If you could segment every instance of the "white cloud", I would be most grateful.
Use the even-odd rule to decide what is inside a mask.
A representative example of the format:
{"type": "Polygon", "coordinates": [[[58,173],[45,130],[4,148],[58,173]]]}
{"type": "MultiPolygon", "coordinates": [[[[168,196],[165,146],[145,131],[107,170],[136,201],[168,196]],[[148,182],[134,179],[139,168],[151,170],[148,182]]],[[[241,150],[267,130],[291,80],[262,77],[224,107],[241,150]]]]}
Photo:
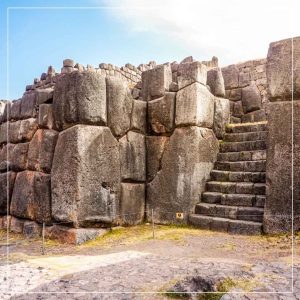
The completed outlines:
{"type": "Polygon", "coordinates": [[[300,26],[299,17],[296,25],[296,13],[300,9],[299,0],[118,0],[114,1],[106,0],[107,5],[120,7],[109,11],[131,30],[137,32],[149,32],[155,35],[165,36],[166,41],[174,41],[184,47],[194,56],[199,59],[203,59],[217,55],[223,64],[227,64],[254,58],[266,57],[267,49],[270,42],[297,35],[300,35],[300,26]],[[293,13],[295,17],[293,22],[293,13]]]}

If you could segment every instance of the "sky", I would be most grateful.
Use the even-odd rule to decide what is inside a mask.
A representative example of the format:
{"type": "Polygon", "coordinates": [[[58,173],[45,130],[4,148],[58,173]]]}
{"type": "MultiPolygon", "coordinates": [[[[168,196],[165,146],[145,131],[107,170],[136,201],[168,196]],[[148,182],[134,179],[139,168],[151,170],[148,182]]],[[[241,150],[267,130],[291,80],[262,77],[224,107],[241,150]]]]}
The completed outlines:
{"type": "Polygon", "coordinates": [[[257,58],[266,57],[269,43],[278,40],[294,36],[300,36],[300,0],[102,0],[0,0],[0,99],[16,99],[21,98],[27,84],[31,84],[34,78],[39,78],[42,72],[46,72],[50,64],[59,72],[64,58],[71,58],[84,65],[89,64],[96,66],[103,62],[121,66],[127,63],[137,65],[154,60],[158,63],[179,61],[190,55],[199,60],[208,60],[217,55],[221,66],[257,58]]]}

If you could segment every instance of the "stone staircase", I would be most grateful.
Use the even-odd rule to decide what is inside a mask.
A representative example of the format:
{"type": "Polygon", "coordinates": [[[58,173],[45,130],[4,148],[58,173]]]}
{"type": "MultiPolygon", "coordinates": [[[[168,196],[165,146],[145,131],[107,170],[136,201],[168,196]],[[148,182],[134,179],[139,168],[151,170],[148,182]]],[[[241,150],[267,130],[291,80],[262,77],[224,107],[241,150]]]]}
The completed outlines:
{"type": "Polygon", "coordinates": [[[189,222],[195,226],[200,228],[239,234],[260,234],[262,231],[262,223],[264,211],[265,195],[266,142],[267,132],[267,123],[261,123],[235,124],[229,124],[226,129],[224,139],[220,144],[220,152],[211,174],[210,179],[207,183],[206,190],[201,196],[201,202],[196,205],[195,212],[189,216],[189,222]]]}

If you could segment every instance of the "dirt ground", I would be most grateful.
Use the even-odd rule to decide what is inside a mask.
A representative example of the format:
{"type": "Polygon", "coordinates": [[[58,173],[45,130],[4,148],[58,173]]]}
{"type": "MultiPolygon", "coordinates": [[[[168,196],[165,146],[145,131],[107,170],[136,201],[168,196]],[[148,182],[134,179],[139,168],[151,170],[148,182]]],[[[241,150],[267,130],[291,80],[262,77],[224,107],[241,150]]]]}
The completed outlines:
{"type": "Polygon", "coordinates": [[[6,232],[0,231],[0,299],[169,299],[180,296],[188,296],[172,292],[172,287],[186,278],[197,276],[210,279],[221,278],[222,283],[230,281],[230,285],[217,293],[210,292],[193,294],[192,299],[300,299],[300,246],[299,235],[293,239],[289,235],[267,236],[248,236],[232,235],[196,229],[191,227],[165,226],[155,226],[155,238],[153,238],[150,224],[127,228],[116,228],[102,237],[78,246],[62,244],[49,240],[45,241],[45,255],[41,255],[41,239],[25,239],[20,235],[10,233],[7,246],[6,232]]]}

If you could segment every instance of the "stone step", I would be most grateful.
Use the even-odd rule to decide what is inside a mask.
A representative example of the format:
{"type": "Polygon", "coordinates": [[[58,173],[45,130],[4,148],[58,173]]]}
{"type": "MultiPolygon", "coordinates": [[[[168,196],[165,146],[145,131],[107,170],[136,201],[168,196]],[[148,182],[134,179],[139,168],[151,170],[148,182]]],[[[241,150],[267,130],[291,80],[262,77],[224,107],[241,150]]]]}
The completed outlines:
{"type": "Polygon", "coordinates": [[[256,131],[254,132],[233,133],[225,133],[224,136],[223,140],[226,142],[238,142],[249,141],[266,140],[267,136],[267,131],[256,131]]]}
{"type": "Polygon", "coordinates": [[[218,204],[198,203],[195,209],[195,213],[208,216],[225,218],[243,220],[247,221],[262,222],[263,220],[264,208],[253,207],[231,206],[220,205],[218,204]]]}
{"type": "Polygon", "coordinates": [[[218,153],[217,160],[220,161],[248,161],[265,160],[266,158],[266,150],[253,150],[255,151],[250,151],[232,152],[218,153]]]}
{"type": "Polygon", "coordinates": [[[220,152],[239,152],[244,151],[261,150],[265,150],[266,148],[266,141],[264,140],[256,140],[258,141],[254,141],[236,142],[224,142],[220,143],[220,152]]]}
{"type": "Polygon", "coordinates": [[[263,131],[267,131],[267,122],[261,122],[257,123],[251,123],[233,124],[228,124],[226,127],[226,132],[229,133],[237,133],[252,132],[263,131]]]}
{"type": "Polygon", "coordinates": [[[265,201],[265,195],[242,194],[229,194],[218,192],[211,192],[207,191],[201,194],[199,201],[206,203],[215,204],[219,204],[233,206],[264,207],[265,201]]]}
{"type": "Polygon", "coordinates": [[[214,181],[210,181],[206,183],[206,190],[212,192],[217,192],[227,194],[247,194],[260,195],[264,195],[265,193],[266,183],[240,182],[214,181]]]}
{"type": "Polygon", "coordinates": [[[189,217],[189,223],[199,228],[211,230],[228,232],[234,234],[257,235],[262,234],[262,223],[249,221],[237,220],[231,220],[227,218],[223,218],[206,216],[195,214],[191,214],[189,217]]]}
{"type": "Polygon", "coordinates": [[[212,170],[210,174],[210,179],[213,181],[218,181],[243,182],[264,183],[265,183],[265,172],[236,172],[217,170],[212,170]]]}
{"type": "Polygon", "coordinates": [[[248,172],[265,172],[266,170],[266,160],[258,160],[256,161],[240,161],[236,162],[224,161],[219,161],[215,162],[214,169],[219,170],[229,171],[248,172]]]}

